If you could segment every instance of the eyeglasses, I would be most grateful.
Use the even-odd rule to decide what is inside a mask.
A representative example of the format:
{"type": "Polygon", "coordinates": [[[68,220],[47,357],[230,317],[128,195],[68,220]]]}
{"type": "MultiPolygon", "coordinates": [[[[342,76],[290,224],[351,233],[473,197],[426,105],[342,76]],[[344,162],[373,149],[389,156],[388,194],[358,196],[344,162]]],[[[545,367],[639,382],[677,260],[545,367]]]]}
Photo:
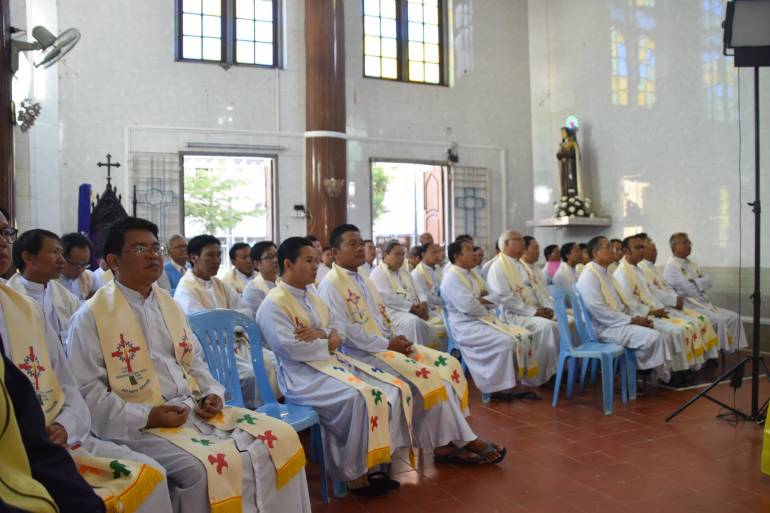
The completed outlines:
{"type": "Polygon", "coordinates": [[[74,262],[66,258],[65,257],[65,261],[70,265],[78,269],[85,269],[89,264],[89,262],[81,263],[74,262]]]}
{"type": "Polygon", "coordinates": [[[124,251],[124,252],[129,253],[133,253],[139,256],[147,254],[154,254],[160,256],[162,256],[165,251],[165,247],[159,244],[155,244],[148,246],[142,244],[138,244],[134,246],[124,251]]]}
{"type": "Polygon", "coordinates": [[[0,236],[10,243],[14,243],[17,239],[18,233],[18,229],[8,227],[0,230],[0,236]]]}
{"type": "Polygon", "coordinates": [[[279,259],[277,255],[273,255],[271,256],[262,256],[264,257],[260,258],[260,261],[271,261],[279,259]]]}

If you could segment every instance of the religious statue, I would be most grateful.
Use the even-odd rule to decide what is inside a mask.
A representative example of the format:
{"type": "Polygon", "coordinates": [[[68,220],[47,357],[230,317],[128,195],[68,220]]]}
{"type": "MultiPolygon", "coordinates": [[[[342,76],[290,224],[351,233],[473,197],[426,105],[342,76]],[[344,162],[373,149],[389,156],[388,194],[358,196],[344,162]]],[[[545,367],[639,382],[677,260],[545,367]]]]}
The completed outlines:
{"type": "Polygon", "coordinates": [[[561,127],[561,133],[562,141],[556,155],[559,162],[561,193],[562,197],[576,196],[584,192],[580,184],[580,149],[576,139],[574,130],[567,127],[561,127]]]}
{"type": "Polygon", "coordinates": [[[570,125],[561,128],[561,142],[556,156],[559,162],[559,180],[561,191],[560,200],[554,202],[554,216],[559,217],[571,216],[576,217],[593,217],[590,199],[584,197],[585,192],[583,188],[580,149],[576,139],[576,132],[578,125],[576,117],[570,125]]]}

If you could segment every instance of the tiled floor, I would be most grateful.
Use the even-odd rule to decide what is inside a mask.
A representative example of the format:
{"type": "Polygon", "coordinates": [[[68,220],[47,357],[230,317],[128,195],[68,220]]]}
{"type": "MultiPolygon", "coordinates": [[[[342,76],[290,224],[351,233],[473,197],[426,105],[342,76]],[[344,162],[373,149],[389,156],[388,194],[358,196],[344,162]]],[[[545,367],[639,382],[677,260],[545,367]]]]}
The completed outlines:
{"type": "MultiPolygon", "coordinates": [[[[472,467],[434,464],[429,453],[423,454],[415,471],[409,467],[402,454],[393,464],[393,477],[401,482],[401,488],[385,497],[365,499],[350,496],[321,504],[316,467],[307,469],[314,512],[429,513],[516,513],[646,512],[707,513],[770,512],[770,477],[759,473],[762,427],[744,422],[735,426],[714,418],[720,408],[704,398],[666,425],[664,418],[695,392],[652,389],[647,395],[623,406],[616,394],[615,415],[603,416],[597,387],[569,401],[562,396],[556,410],[550,406],[550,390],[541,390],[542,400],[482,405],[478,391],[472,389],[470,423],[479,435],[505,445],[510,451],[505,461],[497,466],[472,467]]],[[[747,381],[737,394],[738,407],[748,408],[751,384],[747,381]]],[[[733,390],[723,383],[713,395],[732,404],[733,390]]],[[[770,383],[761,382],[760,405],[770,394],[770,383]]]]}

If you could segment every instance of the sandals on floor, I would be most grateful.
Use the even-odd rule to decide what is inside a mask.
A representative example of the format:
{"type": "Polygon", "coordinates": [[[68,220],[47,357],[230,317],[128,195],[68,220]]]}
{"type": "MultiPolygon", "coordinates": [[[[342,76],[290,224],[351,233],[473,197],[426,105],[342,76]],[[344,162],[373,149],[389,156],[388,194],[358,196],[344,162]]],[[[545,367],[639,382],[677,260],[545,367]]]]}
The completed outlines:
{"type": "Polygon", "coordinates": [[[352,488],[348,487],[348,491],[353,494],[364,497],[378,497],[386,495],[388,492],[388,490],[373,483],[369,483],[367,486],[356,488],[352,488]]]}
{"type": "Polygon", "coordinates": [[[448,463],[462,465],[477,465],[486,463],[481,456],[474,452],[463,448],[455,447],[449,454],[441,455],[434,455],[434,462],[439,463],[448,463]],[[459,455],[465,451],[476,455],[476,457],[464,458],[459,455]]]}
{"type": "Polygon", "coordinates": [[[519,399],[540,400],[542,400],[540,396],[534,392],[530,391],[522,391],[524,392],[512,393],[513,398],[519,399]]]}
{"type": "Polygon", "coordinates": [[[495,464],[502,462],[505,458],[507,454],[507,449],[504,447],[497,447],[489,441],[485,441],[485,447],[479,451],[474,451],[472,448],[468,447],[468,451],[472,452],[478,455],[481,459],[482,463],[495,464]],[[483,457],[495,451],[499,451],[499,456],[495,459],[491,461],[487,462],[483,457]]]}

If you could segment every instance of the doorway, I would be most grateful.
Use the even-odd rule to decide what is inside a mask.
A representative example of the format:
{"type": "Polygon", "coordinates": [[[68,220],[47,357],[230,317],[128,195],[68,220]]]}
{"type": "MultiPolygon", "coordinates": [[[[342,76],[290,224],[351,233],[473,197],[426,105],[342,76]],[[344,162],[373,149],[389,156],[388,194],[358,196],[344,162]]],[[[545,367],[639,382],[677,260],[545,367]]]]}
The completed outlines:
{"type": "Polygon", "coordinates": [[[231,264],[227,255],[230,247],[237,242],[244,242],[250,245],[263,240],[272,240],[274,232],[274,203],[273,180],[275,165],[275,156],[192,154],[184,154],[182,180],[184,232],[188,238],[200,234],[210,234],[220,239],[223,253],[220,275],[230,270],[231,264]]]}
{"type": "Polygon", "coordinates": [[[371,160],[372,207],[372,235],[376,246],[380,247],[389,239],[399,239],[407,248],[418,244],[419,234],[426,232],[431,233],[435,242],[442,244],[448,239],[447,190],[447,167],[441,164],[428,162],[402,162],[382,160],[371,160]]]}

